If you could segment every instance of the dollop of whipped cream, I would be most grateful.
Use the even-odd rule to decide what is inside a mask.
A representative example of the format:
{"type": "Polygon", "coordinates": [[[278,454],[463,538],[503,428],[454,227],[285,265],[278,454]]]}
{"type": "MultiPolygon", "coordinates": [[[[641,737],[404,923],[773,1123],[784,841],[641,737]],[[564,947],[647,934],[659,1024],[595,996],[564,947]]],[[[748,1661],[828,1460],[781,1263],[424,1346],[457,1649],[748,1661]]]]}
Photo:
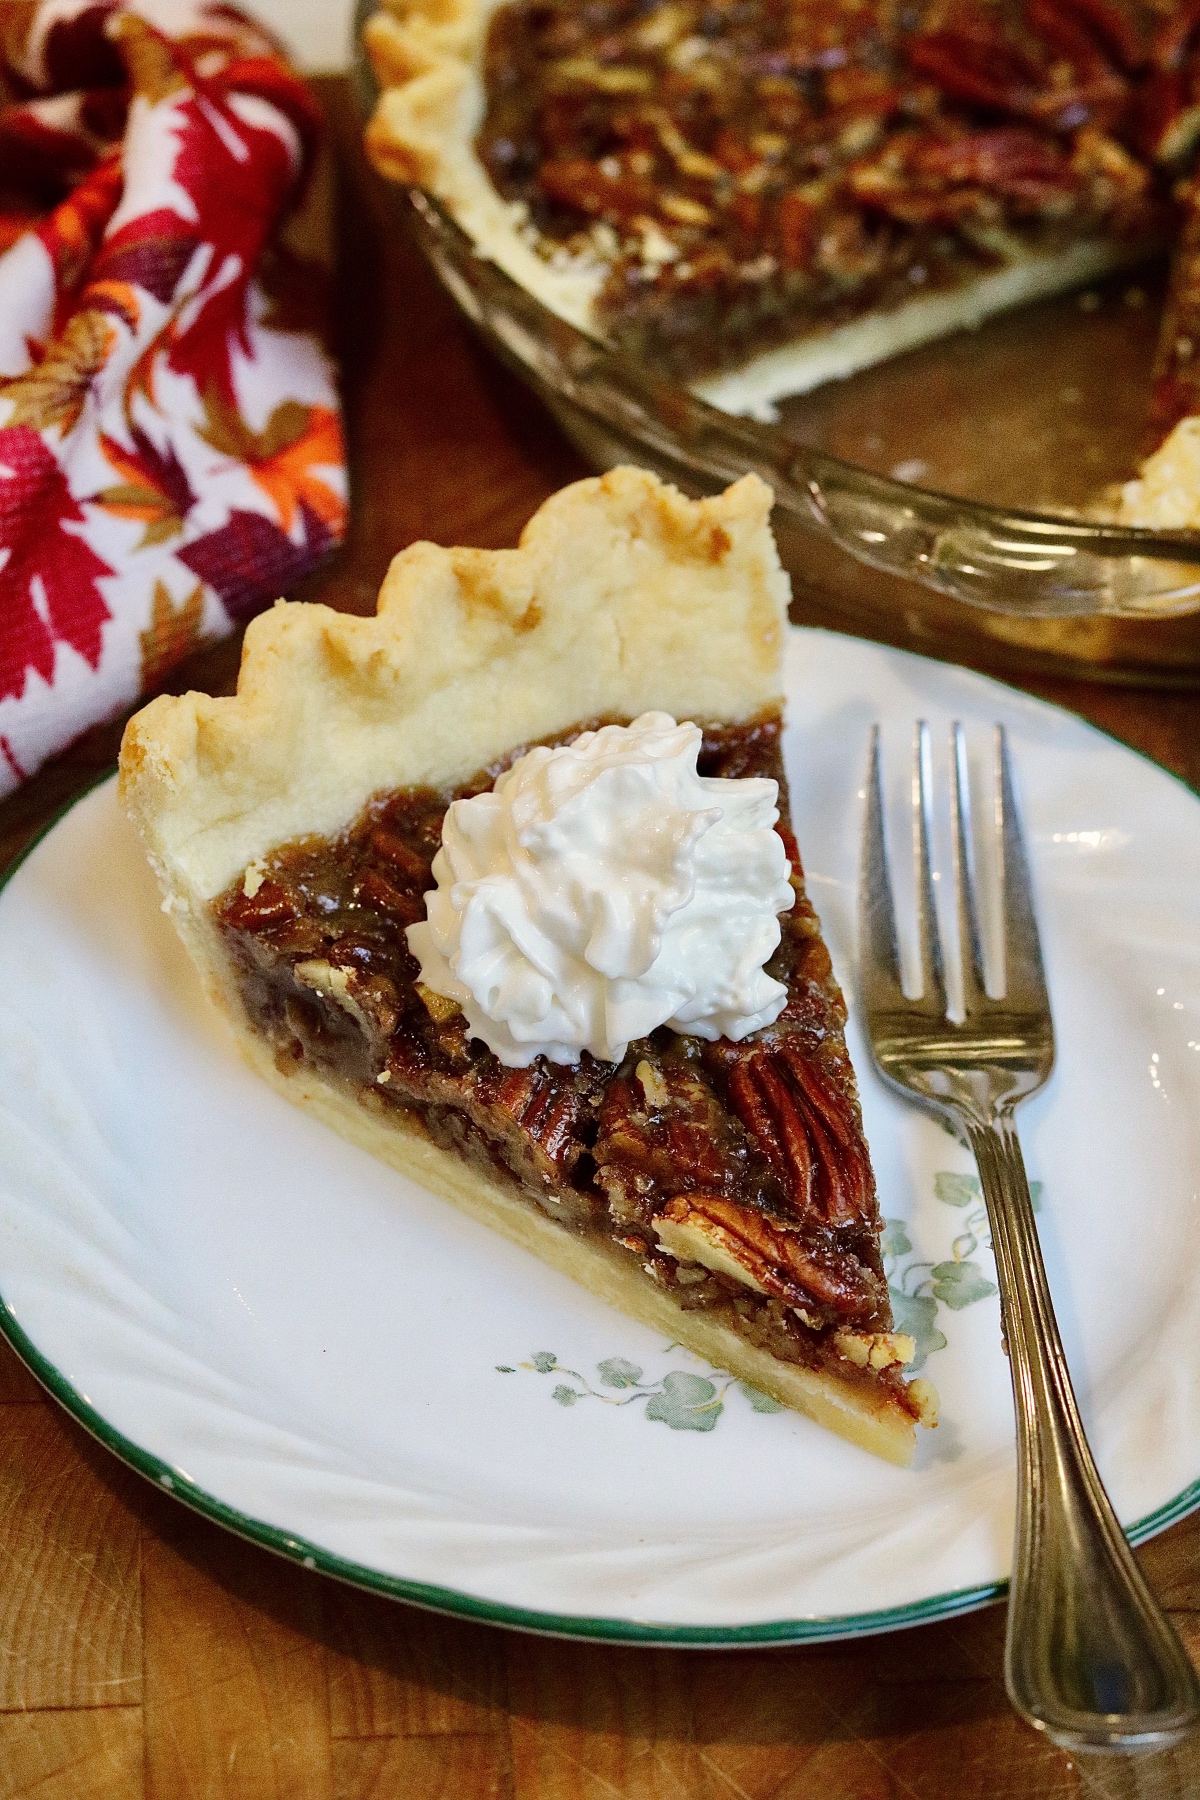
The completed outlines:
{"type": "Polygon", "coordinates": [[[558,1063],[576,1063],[584,1050],[603,1060],[620,1061],[630,1043],[664,1024],[684,1034],[738,1040],[778,1018],[787,989],[763,971],[781,936],[778,914],[794,905],[789,861],[776,831],[778,786],[774,780],[705,778],[696,771],[702,732],[663,713],[647,712],[630,724],[585,732],[566,746],[533,748],[498,779],[490,792],[453,802],[446,814],[425,920],[407,928],[427,988],[460,1004],[470,1029],[509,1067],[527,1066],[539,1053],[558,1063]]]}

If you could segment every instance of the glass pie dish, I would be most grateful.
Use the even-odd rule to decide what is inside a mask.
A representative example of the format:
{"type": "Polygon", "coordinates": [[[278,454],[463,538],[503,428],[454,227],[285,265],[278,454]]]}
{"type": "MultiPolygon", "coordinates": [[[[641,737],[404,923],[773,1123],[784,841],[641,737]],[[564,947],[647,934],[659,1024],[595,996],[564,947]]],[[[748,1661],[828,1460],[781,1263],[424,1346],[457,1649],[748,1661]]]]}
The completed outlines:
{"type": "MultiPolygon", "coordinates": [[[[995,671],[1082,675],[1116,681],[1200,685],[1200,532],[1163,533],[1103,522],[1103,495],[1133,475],[1140,456],[1163,282],[1161,268],[1116,275],[1084,291],[1038,302],[782,403],[772,424],[728,414],[560,318],[483,255],[432,194],[396,187],[395,208],[447,290],[489,346],[539,395],[584,457],[599,470],[623,461],[649,467],[691,494],[710,492],[752,469],[770,483],[776,495],[775,531],[793,582],[796,618],[995,671]]],[[[365,117],[379,92],[356,31],[355,76],[365,117]]],[[[374,0],[359,0],[357,26],[374,10],[374,0]]]]}

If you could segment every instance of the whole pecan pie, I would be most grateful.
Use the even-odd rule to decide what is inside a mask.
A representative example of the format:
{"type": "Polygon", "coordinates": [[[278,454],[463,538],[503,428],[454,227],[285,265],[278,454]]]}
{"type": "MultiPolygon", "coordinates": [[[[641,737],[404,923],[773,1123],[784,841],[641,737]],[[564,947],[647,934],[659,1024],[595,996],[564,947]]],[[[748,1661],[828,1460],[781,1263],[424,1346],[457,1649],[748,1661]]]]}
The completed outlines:
{"type": "Polygon", "coordinates": [[[788,586],[768,527],[771,493],[752,476],[712,500],[690,502],[646,473],[625,469],[569,487],[542,506],[514,552],[410,547],[393,562],[374,619],[284,602],[249,627],[236,697],[158,697],[129,723],[121,751],[121,787],[182,936],[253,1065],[284,1096],[677,1341],[869,1449],[901,1463],[911,1458],[915,1424],[937,1421],[930,1384],[903,1377],[913,1341],[894,1331],[879,1249],[880,1215],[844,1033],[845,1009],[804,883],[788,817],[779,696],[788,586]],[[539,1055],[510,1067],[471,1031],[459,1004],[428,987],[408,938],[425,916],[448,807],[482,794],[531,746],[575,743],[584,729],[646,720],[697,722],[698,775],[711,783],[766,776],[778,783],[780,851],[767,816],[762,835],[781,873],[778,944],[765,966],[778,1014],[737,1040],[658,1026],[607,1061],[583,1048],[573,1063],[539,1055]]]}
{"type": "Polygon", "coordinates": [[[385,0],[364,33],[383,88],[366,140],[378,167],[395,178],[427,186],[447,204],[484,252],[562,316],[626,349],[732,411],[752,410],[1038,295],[1090,280],[1171,240],[1195,202],[1184,177],[1200,134],[1200,9],[1186,0],[581,0],[385,0]]]}

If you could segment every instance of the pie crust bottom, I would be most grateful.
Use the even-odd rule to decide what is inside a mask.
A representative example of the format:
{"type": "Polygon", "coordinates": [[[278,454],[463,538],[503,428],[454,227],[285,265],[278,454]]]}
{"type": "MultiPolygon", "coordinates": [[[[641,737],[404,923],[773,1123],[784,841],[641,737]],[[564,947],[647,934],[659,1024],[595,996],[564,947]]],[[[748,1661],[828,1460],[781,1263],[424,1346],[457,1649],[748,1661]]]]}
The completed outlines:
{"type": "Polygon", "coordinates": [[[898,1466],[910,1466],[915,1449],[915,1423],[910,1413],[884,1390],[839,1380],[834,1373],[784,1363],[699,1311],[686,1311],[671,1294],[657,1287],[599,1240],[578,1236],[539,1211],[534,1205],[431,1142],[420,1127],[390,1109],[375,1115],[355,1094],[324,1081],[301,1063],[287,1073],[279,1069],[272,1047],[234,1019],[239,1045],[253,1068],[281,1096],[372,1155],[528,1251],[624,1313],[847,1440],[898,1466]]]}

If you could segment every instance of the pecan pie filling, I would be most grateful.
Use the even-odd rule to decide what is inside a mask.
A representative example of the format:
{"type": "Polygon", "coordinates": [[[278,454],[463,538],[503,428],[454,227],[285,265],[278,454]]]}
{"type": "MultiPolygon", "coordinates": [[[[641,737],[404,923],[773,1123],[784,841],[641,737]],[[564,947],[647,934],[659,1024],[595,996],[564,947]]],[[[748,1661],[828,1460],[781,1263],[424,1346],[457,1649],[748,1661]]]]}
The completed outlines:
{"type": "Polygon", "coordinates": [[[899,306],[917,294],[962,286],[1024,254],[1054,252],[1093,237],[1143,243],[1165,233],[1169,183],[1154,171],[1162,106],[1145,77],[1156,14],[1118,0],[1034,0],[966,5],[944,0],[569,0],[512,0],[492,19],[485,56],[486,110],[476,148],[498,192],[527,208],[527,233],[551,255],[590,257],[607,268],[597,316],[612,339],[677,378],[693,379],[799,336],[899,306]]]}
{"type": "MultiPolygon", "coordinates": [[[[617,1258],[633,1258],[688,1309],[708,1309],[778,1357],[812,1367],[835,1360],[841,1378],[883,1380],[916,1416],[889,1344],[890,1308],[877,1243],[879,1221],[872,1173],[843,1034],[845,1011],[790,835],[778,713],[745,725],[705,730],[699,773],[719,777],[768,776],[780,783],[780,830],[793,871],[796,905],[780,917],[782,939],[766,970],[788,990],[778,1021],[739,1043],[680,1035],[665,1026],[631,1045],[620,1064],[600,1062],[584,1051],[575,1067],[538,1057],[528,1068],[506,1068],[468,1029],[457,1006],[424,988],[403,931],[423,917],[445,811],[452,800],[484,792],[526,746],[453,791],[406,789],[377,797],[337,840],[302,839],[254,865],[213,906],[238,972],[246,1012],[285,1070],[308,1064],[352,1088],[368,1106],[396,1110],[438,1144],[511,1186],[566,1228],[603,1241],[617,1258]],[[687,1255],[696,1242],[706,1247],[702,1260],[687,1255]]],[[[567,743],[588,727],[581,725],[547,742],[567,743]]]]}

